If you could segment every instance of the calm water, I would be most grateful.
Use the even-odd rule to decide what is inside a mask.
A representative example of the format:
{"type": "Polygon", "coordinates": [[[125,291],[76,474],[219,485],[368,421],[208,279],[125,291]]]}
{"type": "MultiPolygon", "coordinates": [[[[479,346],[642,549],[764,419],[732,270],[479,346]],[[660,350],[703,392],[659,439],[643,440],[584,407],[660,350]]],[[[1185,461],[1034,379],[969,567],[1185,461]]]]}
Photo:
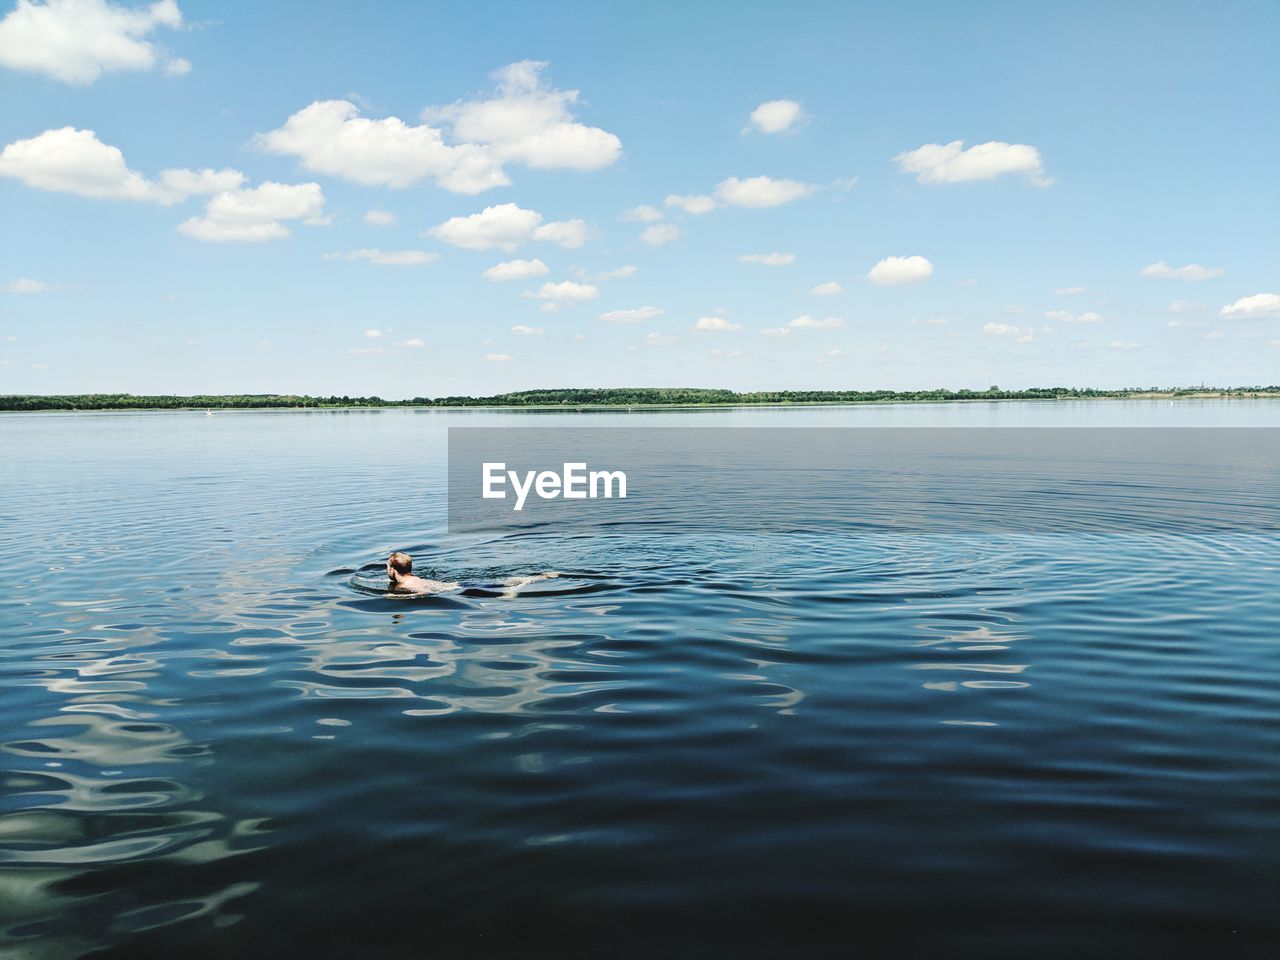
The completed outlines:
{"type": "Polygon", "coordinates": [[[1271,534],[1119,536],[1052,528],[1033,536],[652,536],[448,535],[444,529],[447,425],[806,426],[1280,426],[1280,404],[1127,402],[557,415],[449,412],[4,415],[0,427],[0,957],[261,957],[791,955],[995,956],[1276,955],[1280,926],[1280,546],[1271,534]],[[454,598],[409,603],[356,593],[349,580],[396,548],[415,554],[420,572],[483,587],[454,598]],[[506,590],[495,583],[548,570],[562,576],[506,590]]]}

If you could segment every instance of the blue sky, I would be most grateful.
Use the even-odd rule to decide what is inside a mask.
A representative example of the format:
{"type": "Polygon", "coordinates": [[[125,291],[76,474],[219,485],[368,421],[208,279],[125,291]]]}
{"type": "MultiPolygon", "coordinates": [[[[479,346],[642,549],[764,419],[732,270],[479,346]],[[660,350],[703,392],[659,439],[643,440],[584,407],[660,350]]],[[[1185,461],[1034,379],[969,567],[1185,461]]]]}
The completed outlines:
{"type": "Polygon", "coordinates": [[[487,393],[541,386],[711,386],[741,389],[1278,383],[1280,379],[1280,64],[1278,3],[712,3],[238,4],[53,0],[0,6],[0,390],[5,392],[293,392],[401,396],[487,393]]]}

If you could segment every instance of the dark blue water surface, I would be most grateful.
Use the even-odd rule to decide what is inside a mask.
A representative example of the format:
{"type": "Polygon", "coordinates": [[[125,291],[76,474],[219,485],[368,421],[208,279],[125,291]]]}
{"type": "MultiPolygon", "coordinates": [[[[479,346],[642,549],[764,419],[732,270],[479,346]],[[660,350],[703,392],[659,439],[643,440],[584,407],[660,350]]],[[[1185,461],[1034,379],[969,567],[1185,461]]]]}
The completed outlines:
{"type": "Polygon", "coordinates": [[[410,411],[3,415],[0,434],[0,956],[41,960],[64,957],[789,956],[1276,956],[1280,936],[1280,541],[1267,530],[1107,532],[1107,503],[1093,502],[1091,528],[1055,527],[1053,497],[1043,497],[1043,530],[964,529],[959,533],[681,533],[677,524],[624,535],[539,530],[450,536],[445,529],[445,429],[450,426],[1280,426],[1280,405],[1270,402],[1146,403],[1138,401],[595,414],[410,411]],[[463,583],[460,592],[419,602],[390,599],[352,588],[396,548],[413,553],[419,574],[463,583]]]}

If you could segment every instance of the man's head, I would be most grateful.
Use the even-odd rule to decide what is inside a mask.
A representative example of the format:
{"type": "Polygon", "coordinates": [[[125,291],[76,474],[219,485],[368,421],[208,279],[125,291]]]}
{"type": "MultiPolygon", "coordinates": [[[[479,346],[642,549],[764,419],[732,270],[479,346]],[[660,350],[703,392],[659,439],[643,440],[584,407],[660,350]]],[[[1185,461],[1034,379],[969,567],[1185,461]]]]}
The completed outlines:
{"type": "Polygon", "coordinates": [[[387,569],[388,579],[395,580],[400,576],[407,576],[412,574],[412,559],[409,555],[402,552],[395,552],[388,557],[387,564],[387,569]]]}

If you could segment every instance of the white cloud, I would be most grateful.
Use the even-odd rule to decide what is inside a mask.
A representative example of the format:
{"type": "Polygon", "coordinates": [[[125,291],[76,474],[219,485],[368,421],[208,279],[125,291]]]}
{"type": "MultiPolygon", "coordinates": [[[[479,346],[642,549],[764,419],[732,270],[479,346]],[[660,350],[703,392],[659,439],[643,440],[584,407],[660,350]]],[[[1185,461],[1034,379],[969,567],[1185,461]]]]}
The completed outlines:
{"type": "Polygon", "coordinates": [[[817,296],[830,296],[839,294],[843,292],[843,287],[837,282],[831,281],[817,284],[810,289],[810,294],[817,296]]]}
{"type": "Polygon", "coordinates": [[[484,360],[491,362],[506,362],[511,361],[512,357],[508,354],[496,353],[489,353],[484,356],[484,360]]]}
{"type": "Polygon", "coordinates": [[[1112,349],[1121,350],[1130,350],[1139,348],[1140,344],[1139,343],[1114,340],[1109,343],[1109,347],[1112,349]]]}
{"type": "Polygon", "coordinates": [[[428,230],[428,234],[463,250],[491,250],[495,247],[509,252],[531,238],[544,216],[535,210],[527,210],[515,204],[500,204],[496,206],[487,206],[477,214],[466,216],[453,216],[439,225],[428,230]]]}
{"type": "Polygon", "coordinates": [[[179,225],[178,232],[200,240],[214,242],[258,242],[282,238],[289,235],[289,230],[281,221],[310,219],[321,215],[325,199],[318,184],[312,183],[289,185],[266,181],[257,187],[219,193],[207,202],[203,216],[190,218],[179,225]]]}
{"type": "Polygon", "coordinates": [[[548,301],[541,304],[539,308],[539,312],[546,313],[557,313],[561,311],[562,307],[560,303],[552,301],[548,301]]]}
{"type": "Polygon", "coordinates": [[[545,334],[545,328],[539,328],[531,327],[524,325],[516,325],[511,328],[511,332],[518,335],[527,336],[539,336],[545,334]]]}
{"type": "Polygon", "coordinates": [[[383,331],[376,329],[367,329],[364,333],[364,337],[376,339],[384,336],[383,331]]]}
{"type": "Polygon", "coordinates": [[[1051,310],[1044,313],[1045,319],[1068,323],[1094,323],[1103,322],[1105,318],[1101,315],[1092,311],[1076,314],[1062,310],[1051,310]]]}
{"type": "Polygon", "coordinates": [[[1201,319],[1183,318],[1172,318],[1166,322],[1166,328],[1189,328],[1198,327],[1206,325],[1206,321],[1201,319]]]}
{"type": "Polygon", "coordinates": [[[380,347],[356,347],[347,349],[347,353],[353,355],[369,355],[380,354],[386,351],[380,347]]]}
{"type": "Polygon", "coordinates": [[[1145,266],[1139,273],[1145,277],[1167,279],[1179,279],[1187,281],[1201,281],[1222,276],[1226,271],[1222,268],[1214,268],[1206,267],[1196,264],[1190,264],[1180,267],[1173,267],[1161,261],[1145,266]]]}
{"type": "Polygon", "coordinates": [[[595,276],[596,280],[623,279],[630,278],[636,274],[637,268],[633,265],[626,265],[609,271],[605,271],[595,276]]]}
{"type": "Polygon", "coordinates": [[[190,61],[184,58],[177,57],[167,60],[164,65],[163,72],[168,76],[180,76],[188,74],[192,71],[192,65],[190,61]]]}
{"type": "Polygon", "coordinates": [[[566,248],[579,248],[585,243],[587,236],[587,226],[585,221],[578,219],[574,220],[551,222],[538,227],[533,234],[533,240],[550,242],[566,248]]]}
{"type": "Polygon", "coordinates": [[[1204,340],[1212,340],[1214,341],[1223,339],[1225,336],[1224,332],[1220,330],[1214,330],[1204,335],[1204,340]]]}
{"type": "Polygon", "coordinates": [[[546,282],[535,292],[528,292],[523,295],[528,298],[546,300],[557,304],[583,302],[596,299],[599,295],[599,288],[593,285],[577,283],[573,281],[563,281],[558,283],[546,282]]]}
{"type": "Polygon", "coordinates": [[[638,222],[655,222],[664,219],[665,215],[661,210],[649,205],[640,205],[624,211],[619,217],[620,220],[638,222]]]}
{"type": "Polygon", "coordinates": [[[375,208],[366,212],[363,216],[363,221],[367,224],[375,226],[389,226],[395,224],[397,219],[395,214],[386,210],[375,208]]]}
{"type": "Polygon", "coordinates": [[[386,251],[375,248],[357,249],[344,254],[328,254],[323,257],[330,260],[339,259],[350,261],[364,261],[384,265],[406,266],[430,264],[439,258],[439,253],[417,250],[386,251]]]}
{"type": "Polygon", "coordinates": [[[669,345],[677,342],[681,339],[679,336],[654,332],[650,332],[642,343],[647,347],[656,347],[669,345]]]}
{"type": "Polygon", "coordinates": [[[1071,286],[1067,287],[1058,288],[1053,291],[1055,295],[1076,295],[1085,293],[1088,290],[1082,286],[1071,286]]]}
{"type": "Polygon", "coordinates": [[[35,294],[53,291],[57,289],[56,285],[28,278],[20,278],[14,281],[6,283],[0,288],[9,293],[26,294],[35,294]]]}
{"type": "Polygon", "coordinates": [[[155,200],[166,205],[184,200],[191,196],[212,195],[237,189],[245,182],[245,176],[237,170],[226,168],[220,170],[204,169],[198,170],[182,169],[163,169],[160,174],[159,182],[155,187],[155,200]]]}
{"type": "Polygon", "coordinates": [[[767,328],[760,331],[762,335],[773,337],[783,337],[790,336],[791,332],[791,329],[787,327],[778,327],[774,328],[767,328]]]}
{"type": "Polygon", "coordinates": [[[746,254],[737,256],[738,262],[758,264],[769,267],[789,266],[795,262],[796,258],[794,254],[788,253],[771,252],[766,254],[746,254]]]}
{"type": "Polygon", "coordinates": [[[829,317],[821,319],[806,315],[802,315],[789,322],[788,327],[795,329],[805,328],[824,329],[833,329],[845,327],[845,322],[842,318],[834,317],[829,317]]]}
{"type": "Polygon", "coordinates": [[[405,340],[397,342],[396,346],[403,348],[418,349],[424,348],[426,345],[424,340],[420,338],[410,338],[405,340]]]}
{"type": "Polygon", "coordinates": [[[1024,328],[1008,324],[989,322],[982,327],[982,333],[999,336],[1012,336],[1020,339],[1025,338],[1029,339],[1034,334],[1031,327],[1024,328]]]}
{"type": "Polygon", "coordinates": [[[812,185],[790,179],[774,179],[764,175],[743,179],[732,177],[720,182],[716,187],[715,194],[723,202],[730,205],[754,208],[766,208],[779,206],[808,195],[815,189],[812,185]]]}
{"type": "Polygon", "coordinates": [[[317,101],[291,115],[282,127],[256,137],[255,142],[267,152],[297,157],[306,169],[369,186],[406,187],[425,178],[432,178],[447,191],[474,195],[494,187],[509,185],[510,180],[495,157],[485,147],[475,144],[447,145],[440,131],[427,125],[411,126],[395,116],[377,120],[361,117],[358,107],[346,100],[317,101]]]}
{"type": "Polygon", "coordinates": [[[950,321],[948,318],[942,317],[933,317],[926,320],[927,325],[936,327],[948,325],[950,321]]]}
{"type": "Polygon", "coordinates": [[[928,280],[933,274],[933,266],[930,261],[921,256],[912,256],[904,257],[892,256],[881,260],[873,266],[867,275],[867,279],[878,285],[914,284],[928,280]]]}
{"type": "Polygon", "coordinates": [[[714,332],[735,332],[741,330],[741,325],[733,323],[722,317],[714,316],[705,316],[698,319],[695,325],[694,329],[699,331],[714,332]]]}
{"type": "Polygon", "coordinates": [[[317,101],[293,114],[280,128],[258,136],[255,142],[270,152],[296,156],[307,169],[364,184],[404,187],[429,177],[451,192],[473,194],[511,183],[503,165],[509,161],[540,169],[594,170],[612,164],[621,153],[621,143],[614,134],[576,122],[569,108],[577,99],[577,91],[560,91],[545,85],[541,76],[545,64],[525,60],[494,72],[498,90],[492,97],[423,110],[426,123],[414,126],[394,116],[377,120],[361,117],[358,107],[346,100],[317,101]],[[445,142],[445,128],[449,129],[454,143],[445,142]]]}
{"type": "MultiPolygon", "coordinates": [[[[49,0],[44,4],[19,0],[16,6],[0,23],[0,65],[22,71],[38,73],[69,84],[92,84],[103,72],[152,69],[157,60],[157,48],[145,38],[159,27],[178,29],[184,20],[175,0],[163,0],[144,7],[125,7],[99,0],[49,0]]],[[[176,58],[166,64],[166,73],[184,73],[190,70],[190,63],[176,58]]]]}
{"type": "Polygon", "coordinates": [[[645,229],[640,235],[639,239],[648,245],[657,246],[671,242],[678,238],[680,234],[679,228],[673,224],[656,224],[645,229]]]}
{"type": "Polygon", "coordinates": [[[197,194],[214,194],[239,188],[245,180],[244,174],[231,169],[213,170],[170,169],[162,171],[156,182],[128,168],[120,149],[101,142],[94,131],[65,127],[48,130],[35,137],[13,142],[0,151],[0,175],[14,178],[35,189],[74,194],[95,199],[124,200],[172,205],[197,194]]]}
{"type": "Polygon", "coordinates": [[[741,350],[725,350],[718,348],[711,350],[711,355],[718,358],[729,359],[736,359],[745,356],[741,350]]]}
{"type": "Polygon", "coordinates": [[[1208,309],[1207,305],[1195,301],[1184,299],[1171,301],[1168,307],[1168,311],[1176,313],[1200,312],[1208,309]]]}
{"type": "Polygon", "coordinates": [[[666,196],[665,205],[678,208],[689,214],[699,215],[711,212],[718,206],[714,198],[704,195],[677,195],[673,194],[666,196]]]}
{"type": "Polygon", "coordinates": [[[752,111],[749,118],[750,124],[749,128],[767,134],[783,133],[791,129],[802,116],[802,105],[795,101],[784,99],[763,102],[752,111]]]}
{"type": "Polygon", "coordinates": [[[607,322],[628,324],[633,323],[638,323],[661,316],[664,312],[662,309],[647,305],[639,308],[613,310],[600,315],[600,319],[607,322]]]}
{"type": "Polygon", "coordinates": [[[1047,186],[1053,181],[1044,175],[1041,155],[1037,148],[1023,144],[1010,144],[996,141],[978,144],[966,150],[961,139],[945,144],[926,144],[914,150],[904,152],[894,157],[902,172],[916,174],[920,183],[950,183],[993,179],[1005,174],[1024,174],[1035,186],[1047,186]]]}
{"type": "Polygon", "coordinates": [[[527,279],[533,277],[547,274],[549,269],[544,262],[539,259],[517,259],[499,263],[485,271],[481,276],[492,282],[506,282],[527,279]]]}
{"type": "Polygon", "coordinates": [[[543,77],[546,62],[522,61],[504,67],[491,74],[497,85],[496,95],[486,100],[466,101],[423,111],[423,119],[449,122],[457,139],[486,145],[500,161],[519,162],[536,169],[596,170],[613,164],[621,154],[621,141],[612,133],[577,122],[570,108],[578,99],[578,90],[561,91],[547,85],[543,77]]]}
{"type": "Polygon", "coordinates": [[[1230,304],[1223,306],[1220,311],[1220,316],[1224,318],[1250,318],[1272,316],[1280,316],[1280,294],[1270,293],[1262,293],[1244,297],[1230,304]]]}
{"type": "Polygon", "coordinates": [[[428,230],[426,234],[463,249],[476,250],[500,249],[510,252],[529,240],[544,240],[568,247],[580,246],[585,238],[586,230],[585,224],[579,220],[542,224],[542,214],[510,202],[484,208],[481,212],[467,216],[455,216],[428,230]]]}

